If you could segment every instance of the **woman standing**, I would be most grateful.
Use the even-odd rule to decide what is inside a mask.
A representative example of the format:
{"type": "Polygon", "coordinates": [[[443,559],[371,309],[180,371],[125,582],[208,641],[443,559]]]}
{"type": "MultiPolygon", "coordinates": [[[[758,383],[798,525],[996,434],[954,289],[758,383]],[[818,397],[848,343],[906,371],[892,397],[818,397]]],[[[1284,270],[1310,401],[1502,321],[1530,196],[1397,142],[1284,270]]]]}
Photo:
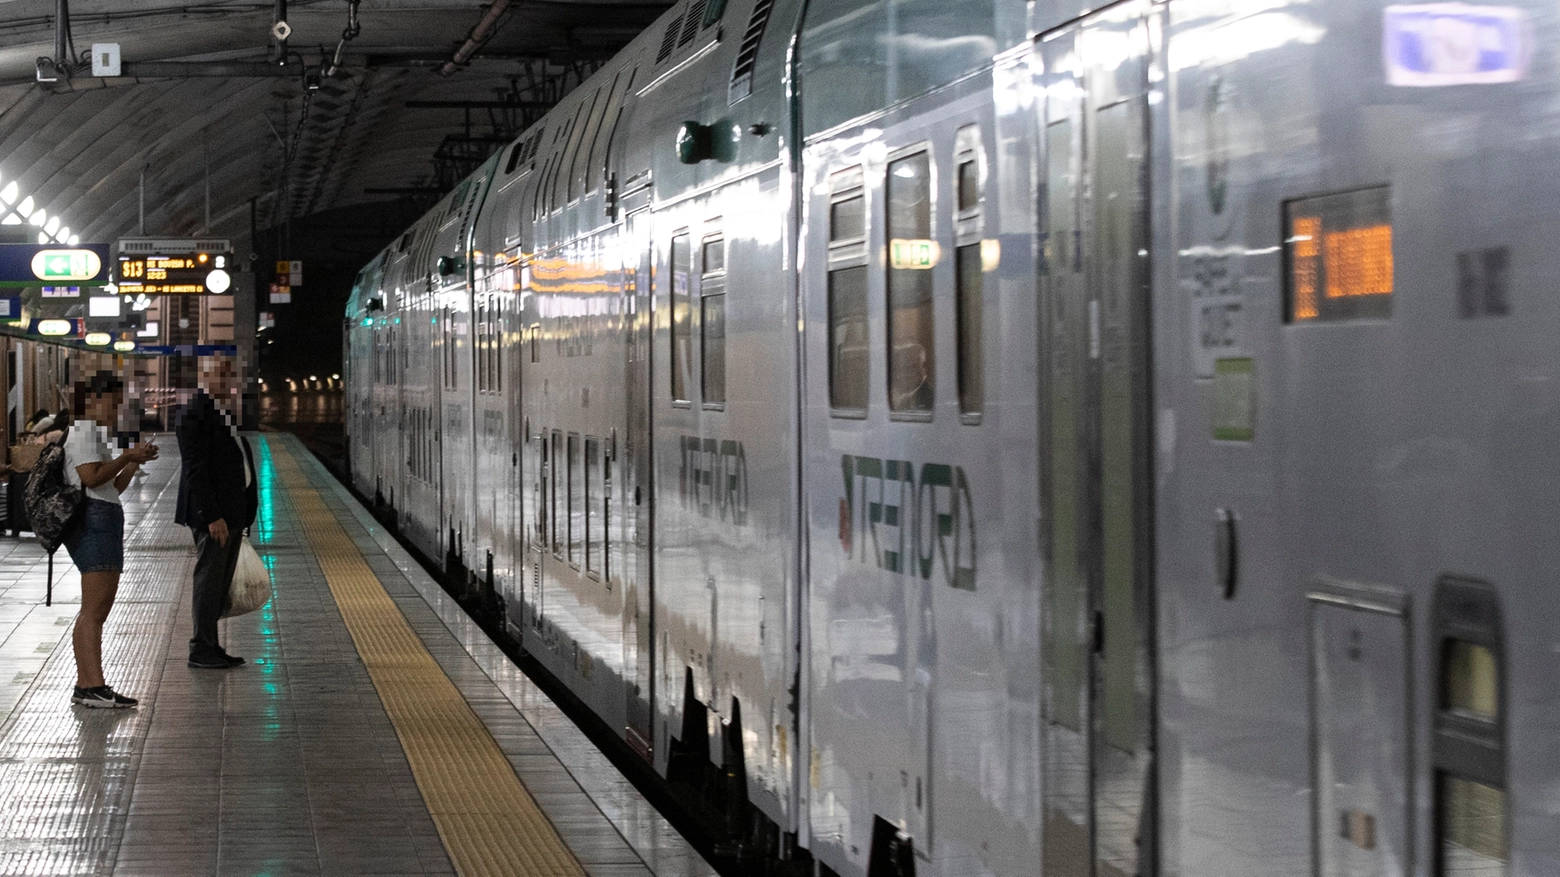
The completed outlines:
{"type": "Polygon", "coordinates": [[[68,482],[83,487],[85,496],[79,518],[63,542],[81,575],[82,607],[73,631],[73,647],[79,675],[71,701],[84,706],[102,708],[130,708],[139,702],[114,691],[104,680],[101,657],[102,629],[114,601],[123,564],[123,512],[119,496],[142,463],[158,458],[155,444],[127,449],[114,459],[109,446],[110,425],[115,424],[122,397],[123,382],[106,370],[75,387],[75,419],[64,443],[65,475],[68,482]]]}

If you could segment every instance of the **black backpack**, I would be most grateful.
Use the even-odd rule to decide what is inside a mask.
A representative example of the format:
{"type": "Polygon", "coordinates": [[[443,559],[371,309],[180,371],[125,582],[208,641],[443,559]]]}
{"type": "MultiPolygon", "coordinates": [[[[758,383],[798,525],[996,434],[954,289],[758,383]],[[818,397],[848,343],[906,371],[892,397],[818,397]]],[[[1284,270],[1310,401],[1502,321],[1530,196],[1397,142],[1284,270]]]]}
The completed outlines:
{"type": "Polygon", "coordinates": [[[46,551],[52,556],[77,521],[85,505],[85,492],[81,486],[71,484],[65,479],[65,436],[44,448],[39,454],[26,485],[24,496],[24,507],[33,531],[46,551]]]}

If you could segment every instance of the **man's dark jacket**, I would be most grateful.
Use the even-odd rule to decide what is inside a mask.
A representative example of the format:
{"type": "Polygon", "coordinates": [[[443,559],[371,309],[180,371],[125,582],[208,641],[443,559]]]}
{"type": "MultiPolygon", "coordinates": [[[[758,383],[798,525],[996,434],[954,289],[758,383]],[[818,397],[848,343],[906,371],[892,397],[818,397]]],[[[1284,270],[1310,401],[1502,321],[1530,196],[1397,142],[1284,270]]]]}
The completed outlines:
{"type": "Polygon", "coordinates": [[[201,391],[178,412],[175,429],[181,457],[181,477],[178,490],[175,522],[203,530],[219,518],[225,520],[230,531],[240,531],[253,525],[258,509],[257,477],[252,477],[249,487],[245,487],[245,467],[253,467],[253,456],[247,440],[241,437],[237,443],[227,420],[208,394],[201,391]]]}

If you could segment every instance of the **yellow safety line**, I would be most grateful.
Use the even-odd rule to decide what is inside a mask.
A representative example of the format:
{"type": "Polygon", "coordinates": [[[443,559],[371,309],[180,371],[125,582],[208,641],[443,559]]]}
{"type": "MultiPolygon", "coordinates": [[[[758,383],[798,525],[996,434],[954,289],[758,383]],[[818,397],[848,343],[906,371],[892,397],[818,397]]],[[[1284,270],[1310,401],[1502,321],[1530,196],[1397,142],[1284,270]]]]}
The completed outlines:
{"type": "Polygon", "coordinates": [[[521,782],[490,733],[428,651],[282,442],[268,442],[275,464],[345,622],[401,742],[419,788],[457,872],[464,877],[483,875],[525,875],[529,877],[583,877],[583,869],[521,782]]]}

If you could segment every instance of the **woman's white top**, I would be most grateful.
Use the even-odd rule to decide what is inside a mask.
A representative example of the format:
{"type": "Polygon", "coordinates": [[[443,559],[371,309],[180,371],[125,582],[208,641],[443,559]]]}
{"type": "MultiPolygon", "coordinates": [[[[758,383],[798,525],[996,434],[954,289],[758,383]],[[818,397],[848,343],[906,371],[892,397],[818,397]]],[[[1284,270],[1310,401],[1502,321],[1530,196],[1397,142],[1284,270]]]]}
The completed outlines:
{"type": "MultiPolygon", "coordinates": [[[[111,461],[113,457],[110,447],[107,427],[100,427],[92,420],[79,420],[72,424],[64,445],[65,475],[68,484],[82,486],[77,467],[86,463],[111,461]]],[[[85,489],[85,494],[88,498],[97,499],[117,504],[121,502],[119,493],[115,487],[113,481],[109,480],[99,486],[85,489]]]]}

